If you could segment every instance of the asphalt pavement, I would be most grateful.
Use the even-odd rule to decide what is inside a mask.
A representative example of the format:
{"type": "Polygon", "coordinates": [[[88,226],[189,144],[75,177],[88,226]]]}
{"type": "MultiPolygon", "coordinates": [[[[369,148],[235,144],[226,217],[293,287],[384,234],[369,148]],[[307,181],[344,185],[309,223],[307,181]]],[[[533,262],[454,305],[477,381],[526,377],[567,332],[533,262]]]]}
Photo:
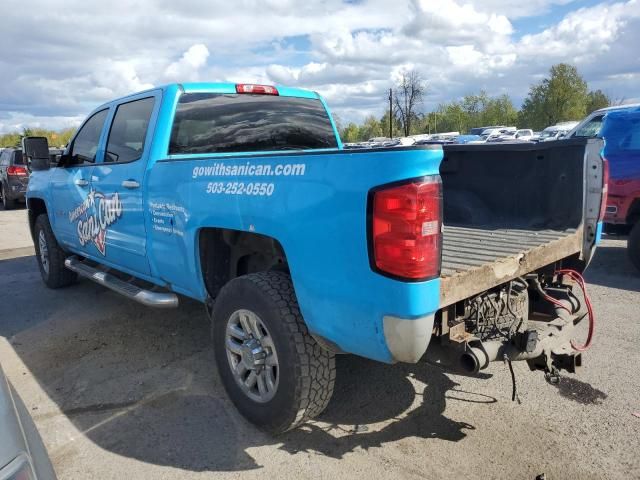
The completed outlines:
{"type": "Polygon", "coordinates": [[[275,439],[259,431],[241,417],[226,396],[215,369],[207,319],[202,305],[182,297],[180,309],[165,311],[148,309],[88,281],[55,292],[42,284],[31,249],[25,210],[0,212],[0,363],[33,416],[61,479],[326,478],[533,479],[544,472],[547,479],[640,479],[640,276],[627,259],[624,239],[608,236],[599,249],[586,277],[597,319],[595,344],[584,358],[584,367],[575,375],[566,375],[557,387],[547,383],[541,372],[530,372],[525,363],[514,364],[521,404],[511,401],[511,380],[507,366],[496,362],[476,377],[458,375],[428,360],[416,365],[385,365],[352,356],[339,356],[336,390],[328,409],[314,422],[275,439]]]}

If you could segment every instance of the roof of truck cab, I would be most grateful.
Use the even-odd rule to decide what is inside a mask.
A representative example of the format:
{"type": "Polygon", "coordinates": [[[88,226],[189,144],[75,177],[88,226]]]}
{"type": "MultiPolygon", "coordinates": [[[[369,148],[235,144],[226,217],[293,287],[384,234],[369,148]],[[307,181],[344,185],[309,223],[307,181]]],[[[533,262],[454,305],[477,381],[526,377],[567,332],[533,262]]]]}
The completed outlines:
{"type": "MultiPolygon", "coordinates": [[[[140,91],[116,98],[104,103],[92,111],[92,114],[113,104],[120,103],[129,98],[139,96],[148,93],[158,92],[158,90],[165,91],[172,88],[176,88],[186,93],[208,93],[231,94],[236,94],[236,83],[224,82],[191,82],[187,83],[176,83],[166,84],[140,91]]],[[[315,99],[321,99],[320,95],[316,92],[308,90],[278,85],[270,85],[277,89],[279,96],[304,98],[315,99]]],[[[246,85],[251,82],[245,82],[246,85]]]]}
{"type": "MultiPolygon", "coordinates": [[[[236,94],[236,83],[222,82],[218,83],[200,82],[194,82],[190,83],[185,83],[177,84],[187,93],[207,92],[214,93],[236,94]]],[[[308,98],[312,98],[316,99],[320,96],[315,92],[308,90],[298,88],[288,87],[280,85],[270,85],[277,89],[280,96],[286,96],[308,98]]],[[[252,82],[244,82],[248,84],[252,82]]]]}
{"type": "Polygon", "coordinates": [[[631,103],[633,104],[629,104],[614,106],[606,107],[598,110],[593,113],[604,112],[615,111],[619,110],[623,110],[640,109],[640,103],[631,103]]]}

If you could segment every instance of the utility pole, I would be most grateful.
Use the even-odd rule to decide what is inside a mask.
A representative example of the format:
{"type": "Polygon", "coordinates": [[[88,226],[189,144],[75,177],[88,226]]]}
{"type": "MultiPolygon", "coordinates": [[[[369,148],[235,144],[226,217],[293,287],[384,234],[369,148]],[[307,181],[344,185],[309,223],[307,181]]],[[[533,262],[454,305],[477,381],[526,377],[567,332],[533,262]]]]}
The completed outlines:
{"type": "Polygon", "coordinates": [[[391,87],[389,90],[389,138],[392,139],[393,137],[393,132],[392,113],[393,107],[392,109],[393,92],[391,87]]]}

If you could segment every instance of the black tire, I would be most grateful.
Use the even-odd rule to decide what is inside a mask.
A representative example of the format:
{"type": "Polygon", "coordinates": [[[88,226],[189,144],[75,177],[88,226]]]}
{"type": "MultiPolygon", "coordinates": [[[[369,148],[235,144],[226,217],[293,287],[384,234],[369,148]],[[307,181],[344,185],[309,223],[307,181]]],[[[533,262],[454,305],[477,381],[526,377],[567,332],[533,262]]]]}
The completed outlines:
{"type": "Polygon", "coordinates": [[[632,262],[637,269],[640,270],[640,221],[638,221],[633,227],[630,233],[627,246],[628,254],[632,262]]]}
{"type": "Polygon", "coordinates": [[[4,185],[5,184],[0,184],[0,188],[1,190],[0,195],[2,198],[2,202],[4,210],[11,210],[15,208],[16,200],[7,198],[6,191],[4,185]]]}
{"type": "Polygon", "coordinates": [[[70,285],[77,280],[77,274],[67,269],[64,264],[67,255],[59,245],[52,231],[47,215],[42,214],[37,217],[34,228],[34,242],[36,257],[41,275],[44,282],[49,288],[56,289],[70,285]],[[44,264],[39,240],[42,233],[48,252],[48,268],[44,264]]]}
{"type": "Polygon", "coordinates": [[[282,433],[298,426],[320,414],[327,407],[333,392],[336,372],[334,354],[322,348],[309,333],[301,315],[290,277],[284,272],[270,271],[241,276],[231,281],[222,289],[214,304],[212,315],[212,330],[216,361],[222,382],[229,396],[242,415],[258,427],[272,434],[282,433]],[[278,384],[273,398],[263,403],[256,401],[248,396],[237,383],[228,358],[225,344],[227,324],[234,313],[241,309],[251,311],[257,315],[268,331],[274,344],[278,360],[278,384]]]}

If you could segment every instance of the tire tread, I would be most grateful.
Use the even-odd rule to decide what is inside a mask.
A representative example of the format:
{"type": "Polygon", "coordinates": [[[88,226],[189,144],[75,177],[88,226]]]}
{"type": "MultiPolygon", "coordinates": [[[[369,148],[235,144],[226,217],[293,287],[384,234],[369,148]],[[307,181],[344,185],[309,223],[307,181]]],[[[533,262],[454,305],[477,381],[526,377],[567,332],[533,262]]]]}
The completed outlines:
{"type": "MultiPolygon", "coordinates": [[[[293,398],[288,407],[289,411],[283,412],[282,420],[275,424],[268,422],[261,426],[273,434],[279,434],[295,428],[322,413],[327,406],[333,393],[336,374],[335,357],[333,353],[322,348],[310,334],[302,317],[291,280],[288,274],[278,271],[267,271],[244,275],[229,282],[221,291],[216,301],[224,301],[225,290],[232,287],[233,282],[248,281],[267,297],[283,327],[285,337],[292,343],[291,348],[293,358],[292,362],[295,375],[293,398]]],[[[224,320],[215,318],[216,306],[214,305],[214,322],[224,320]]],[[[220,364],[218,368],[226,368],[220,364]]]]}
{"type": "Polygon", "coordinates": [[[627,243],[627,248],[629,257],[634,266],[640,271],[640,221],[638,221],[633,227],[629,235],[627,243]]]}
{"type": "Polygon", "coordinates": [[[77,279],[77,274],[66,268],[64,264],[67,254],[58,244],[52,229],[47,214],[42,214],[37,217],[34,230],[35,236],[34,241],[34,245],[36,253],[36,258],[43,280],[48,287],[52,289],[61,288],[73,284],[77,279]],[[48,246],[49,252],[49,274],[46,275],[40,262],[40,255],[38,237],[40,229],[44,231],[48,246]]]}

